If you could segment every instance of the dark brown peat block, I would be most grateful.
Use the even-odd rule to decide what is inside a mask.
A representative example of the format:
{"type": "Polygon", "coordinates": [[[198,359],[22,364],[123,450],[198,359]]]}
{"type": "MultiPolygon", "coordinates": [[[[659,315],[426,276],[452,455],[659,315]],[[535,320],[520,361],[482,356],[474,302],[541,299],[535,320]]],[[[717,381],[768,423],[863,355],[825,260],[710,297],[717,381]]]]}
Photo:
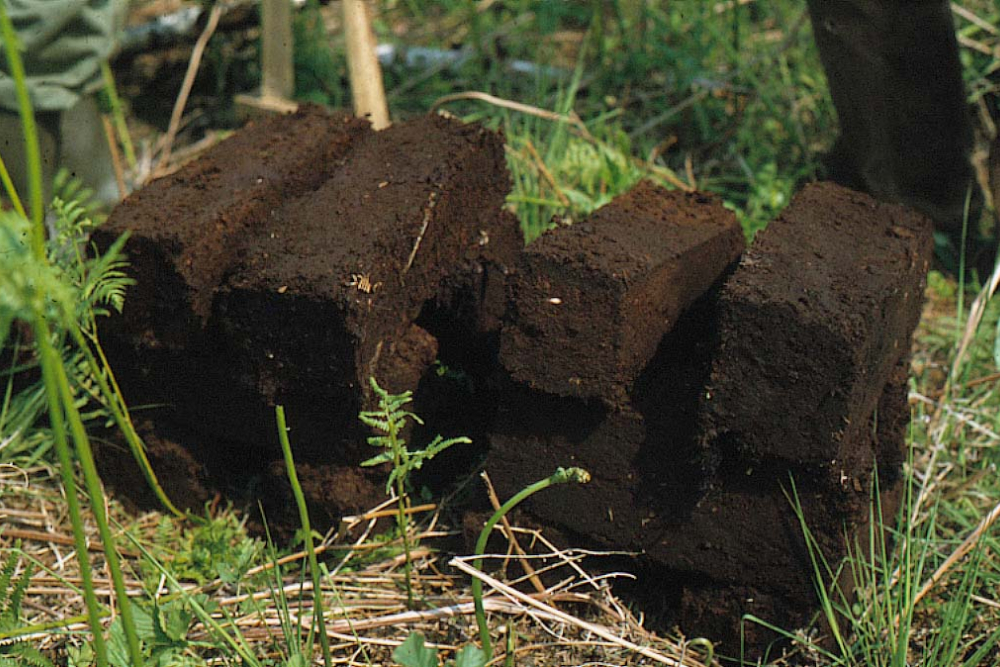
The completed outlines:
{"type": "MultiPolygon", "coordinates": [[[[909,419],[905,379],[894,375],[881,393],[877,414],[865,419],[867,426],[854,446],[886,454],[886,463],[853,477],[824,467],[791,467],[781,460],[751,461],[729,460],[709,480],[708,487],[686,515],[655,514],[647,521],[643,549],[665,578],[678,582],[683,596],[677,619],[684,631],[714,638],[729,652],[738,648],[742,630],[747,647],[755,652],[778,637],[756,623],[740,623],[746,613],[785,629],[806,627],[819,610],[814,570],[803,532],[803,521],[821,554],[835,569],[852,549],[868,550],[871,513],[892,526],[905,487],[898,463],[905,448],[905,434],[909,419]]],[[[834,597],[838,602],[852,600],[855,582],[847,575],[840,577],[834,597]]]]}
{"type": "Polygon", "coordinates": [[[103,245],[126,230],[132,234],[126,249],[137,284],[130,291],[127,318],[121,323],[152,348],[186,346],[187,336],[202,329],[210,313],[214,293],[226,272],[238,261],[239,246],[248,234],[255,233],[281,203],[313,190],[329,176],[359,137],[371,133],[367,122],[345,116],[331,116],[317,107],[307,106],[294,115],[275,116],[239,131],[172,175],[157,179],[130,195],[97,232],[96,240],[103,245]]]}
{"type": "MultiPolygon", "coordinates": [[[[540,523],[556,529],[563,545],[636,552],[636,557],[613,567],[637,573],[635,596],[642,607],[656,611],[669,625],[676,623],[687,636],[705,636],[716,642],[720,653],[731,656],[740,650],[741,631],[748,655],[756,655],[778,636],[758,624],[740,622],[746,613],[788,630],[808,626],[818,609],[812,565],[795,503],[823,555],[832,564],[838,564],[848,553],[844,535],[866,550],[874,481],[872,471],[860,478],[841,477],[826,469],[792,468],[779,460],[749,464],[735,460],[709,474],[694,461],[696,433],[684,428],[691,405],[663,413],[609,410],[574,404],[574,399],[534,396],[531,408],[523,392],[501,411],[486,468],[502,498],[562,466],[578,464],[594,474],[590,484],[554,487],[532,497],[526,507],[540,523]]],[[[878,418],[870,417],[861,447],[892,453],[878,473],[879,510],[889,525],[899,507],[904,484],[896,464],[905,446],[905,430],[909,421],[905,378],[894,376],[880,396],[878,418]]],[[[837,584],[849,600],[855,583],[845,576],[837,584]]]]}
{"type": "Polygon", "coordinates": [[[560,486],[532,497],[528,503],[533,513],[544,522],[579,535],[604,548],[642,550],[650,516],[685,514],[696,503],[707,483],[696,444],[699,397],[704,389],[711,360],[713,303],[714,295],[710,292],[694,303],[662,341],[655,355],[633,384],[632,396],[620,405],[609,405],[602,400],[560,396],[535,389],[511,379],[498,390],[498,411],[485,467],[502,497],[507,497],[561,466],[581,466],[591,473],[590,484],[560,486]]]}
{"type": "Polygon", "coordinates": [[[242,130],[173,175],[151,183],[120,204],[95,240],[104,246],[125,230],[131,234],[125,247],[138,285],[130,294],[122,317],[110,318],[101,333],[130,403],[163,405],[150,415],[167,432],[184,434],[182,443],[218,483],[258,477],[277,507],[283,505],[280,467],[273,407],[285,405],[297,458],[306,465],[323,516],[335,520],[338,512],[365,509],[380,495],[378,484],[364,482],[382,472],[352,468],[372,454],[356,416],[370,401],[369,375],[393,392],[414,389],[439,353],[437,337],[415,322],[429,303],[445,311],[459,301],[464,316],[475,322],[465,342],[472,345],[476,334],[497,330],[504,300],[503,277],[523,245],[516,220],[501,210],[509,187],[501,137],[482,128],[439,117],[424,117],[375,133],[362,121],[309,108],[295,115],[275,117],[242,130]]]}
{"type": "MultiPolygon", "coordinates": [[[[503,392],[486,468],[501,495],[509,495],[560,465],[584,466],[594,476],[589,486],[553,488],[529,500],[528,508],[541,522],[564,531],[566,542],[637,551],[639,597],[661,604],[688,636],[709,636],[729,655],[740,649],[741,617],[747,612],[785,629],[807,626],[817,609],[812,566],[795,502],[825,558],[836,564],[848,553],[845,535],[865,549],[873,493],[888,523],[895,514],[902,489],[900,470],[909,415],[906,390],[910,337],[919,315],[930,247],[930,225],[917,214],[832,185],[809,186],[761,236],[719,290],[709,290],[680,318],[631,385],[627,399],[616,404],[538,389],[527,364],[503,392]],[[834,434],[811,422],[826,411],[834,434]],[[799,438],[790,443],[777,436],[791,433],[799,438]]],[[[755,654],[777,637],[762,626],[742,623],[748,650],[755,654]]],[[[532,368],[543,378],[551,377],[548,368],[539,362],[532,368]]],[[[841,580],[841,589],[849,598],[854,582],[841,580]]]]}
{"type": "Polygon", "coordinates": [[[742,252],[745,241],[735,217],[708,194],[668,191],[645,181],[581,222],[547,232],[526,249],[510,282],[513,315],[501,335],[501,363],[515,380],[556,396],[598,397],[618,404],[685,308],[701,295],[742,252]]]}
{"type": "MultiPolygon", "coordinates": [[[[368,377],[382,378],[391,367],[395,378],[418,378],[435,357],[431,341],[411,328],[426,303],[434,300],[447,282],[466,282],[461,276],[499,233],[500,221],[514,222],[500,215],[509,184],[500,137],[481,128],[429,116],[365,136],[331,177],[312,192],[276,208],[262,232],[246,239],[240,264],[235,266],[217,292],[215,314],[225,336],[233,342],[234,362],[268,403],[281,402],[304,420],[298,431],[307,443],[317,442],[330,432],[356,437],[358,399],[369,396],[368,377]],[[425,366],[400,373],[400,361],[426,361],[425,366]],[[415,345],[428,353],[413,353],[415,345]]],[[[388,384],[393,392],[417,388],[415,384],[388,384]]],[[[363,437],[354,441],[361,457],[368,455],[363,437]]]]}
{"type": "Polygon", "coordinates": [[[719,305],[719,348],[714,358],[710,383],[703,402],[705,435],[708,456],[781,459],[795,465],[824,466],[851,475],[871,467],[873,451],[856,449],[881,392],[898,361],[908,353],[911,335],[919,319],[932,243],[929,220],[902,206],[881,203],[865,195],[828,183],[808,185],[781,215],[761,233],[723,289],[719,305]]]}

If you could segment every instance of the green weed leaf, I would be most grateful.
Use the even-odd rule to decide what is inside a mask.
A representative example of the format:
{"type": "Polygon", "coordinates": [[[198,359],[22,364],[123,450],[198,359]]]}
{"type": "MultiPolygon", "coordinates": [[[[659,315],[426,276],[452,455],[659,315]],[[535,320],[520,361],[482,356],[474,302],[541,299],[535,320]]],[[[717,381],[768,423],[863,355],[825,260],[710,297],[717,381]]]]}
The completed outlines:
{"type": "Polygon", "coordinates": [[[157,623],[156,629],[162,634],[162,639],[167,642],[180,642],[185,639],[191,623],[194,619],[193,613],[182,605],[174,604],[168,604],[164,606],[157,605],[156,609],[157,623]]]}
{"type": "Polygon", "coordinates": [[[404,667],[438,667],[437,650],[425,646],[424,636],[418,632],[412,632],[403,643],[394,650],[391,658],[404,667]]]}
{"type": "Polygon", "coordinates": [[[454,663],[454,667],[485,667],[488,661],[484,652],[478,647],[471,645],[467,645],[458,651],[455,657],[454,663]]]}

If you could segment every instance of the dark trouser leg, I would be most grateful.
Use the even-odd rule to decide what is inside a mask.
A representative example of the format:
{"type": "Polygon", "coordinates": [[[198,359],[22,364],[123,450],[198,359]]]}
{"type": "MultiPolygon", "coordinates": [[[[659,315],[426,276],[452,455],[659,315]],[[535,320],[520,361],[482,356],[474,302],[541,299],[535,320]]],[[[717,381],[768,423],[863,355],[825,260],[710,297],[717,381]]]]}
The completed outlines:
{"type": "Polygon", "coordinates": [[[976,225],[982,200],[969,159],[974,137],[966,104],[954,27],[947,0],[809,0],[808,4],[818,46],[841,127],[841,135],[829,157],[831,177],[849,186],[866,191],[880,199],[908,204],[933,218],[938,229],[955,238],[960,236],[967,193],[972,188],[971,226],[976,225]]]}
{"type": "MultiPolygon", "coordinates": [[[[28,182],[25,146],[20,117],[18,113],[0,109],[0,153],[22,204],[27,208],[29,204],[28,182]]],[[[47,200],[50,194],[51,186],[58,154],[58,138],[59,114],[52,112],[35,113],[42,167],[43,200],[47,200]]],[[[0,185],[0,196],[5,202],[9,201],[7,191],[0,185]]]]}
{"type": "Polygon", "coordinates": [[[119,198],[112,158],[97,102],[94,96],[86,96],[76,106],[62,113],[60,120],[60,139],[59,166],[64,168],[73,176],[80,179],[84,185],[94,191],[94,197],[97,202],[108,205],[114,205],[119,198]]]}
{"type": "MultiPolygon", "coordinates": [[[[36,112],[36,120],[41,156],[44,199],[47,203],[52,193],[53,178],[60,167],[66,169],[72,177],[77,178],[94,193],[95,201],[109,206],[117,203],[119,195],[111,156],[97,104],[93,96],[83,97],[72,109],[60,112],[36,112]]],[[[0,153],[21,199],[27,206],[27,169],[20,117],[16,112],[0,110],[0,153]]],[[[0,197],[7,199],[7,193],[0,186],[0,197]]]]}

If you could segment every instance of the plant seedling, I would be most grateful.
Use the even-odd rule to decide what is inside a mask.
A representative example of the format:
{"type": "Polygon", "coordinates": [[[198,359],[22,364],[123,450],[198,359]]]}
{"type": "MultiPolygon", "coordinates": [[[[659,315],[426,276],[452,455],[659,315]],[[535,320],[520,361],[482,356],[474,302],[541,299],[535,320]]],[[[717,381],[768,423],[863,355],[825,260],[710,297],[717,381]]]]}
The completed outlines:
{"type": "Polygon", "coordinates": [[[386,493],[391,496],[395,492],[397,503],[397,526],[402,537],[405,555],[404,572],[408,607],[412,609],[414,605],[411,577],[411,547],[407,533],[408,523],[406,511],[406,491],[410,474],[421,468],[424,463],[455,444],[472,442],[468,437],[444,438],[438,434],[424,449],[410,450],[400,435],[410,419],[419,424],[424,423],[417,415],[405,409],[405,405],[412,402],[412,391],[406,391],[400,394],[392,394],[379,386],[375,378],[371,376],[370,383],[378,399],[378,409],[370,411],[362,411],[359,415],[360,421],[380,434],[369,437],[367,441],[370,445],[382,448],[383,452],[361,463],[362,466],[373,466],[391,462],[392,467],[386,483],[386,493]]]}
{"type": "MultiPolygon", "coordinates": [[[[554,485],[568,483],[588,483],[591,478],[590,473],[582,468],[574,467],[567,468],[559,467],[552,475],[528,485],[505,502],[485,523],[477,540],[473,565],[478,570],[482,569],[482,556],[485,552],[489,536],[494,526],[508,513],[521,502],[537,492],[554,485]]],[[[471,585],[476,617],[485,656],[492,658],[493,650],[483,602],[482,580],[474,577],[471,585]]]]}

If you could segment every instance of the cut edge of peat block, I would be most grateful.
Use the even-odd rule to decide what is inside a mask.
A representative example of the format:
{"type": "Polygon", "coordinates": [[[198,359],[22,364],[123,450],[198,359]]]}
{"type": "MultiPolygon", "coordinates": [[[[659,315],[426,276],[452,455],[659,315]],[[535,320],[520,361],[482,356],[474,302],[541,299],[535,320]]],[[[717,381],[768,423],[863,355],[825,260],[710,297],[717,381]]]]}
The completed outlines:
{"type": "Polygon", "coordinates": [[[267,231],[247,239],[243,264],[230,275],[218,298],[219,317],[246,348],[245,362],[254,365],[252,376],[265,379],[277,400],[307,377],[369,396],[368,377],[376,372],[382,354],[401,336],[448,281],[463,282],[462,275],[484,251],[490,231],[499,236],[497,226],[509,184],[500,137],[478,126],[468,126],[430,115],[365,137],[350,159],[316,190],[276,210],[267,231]],[[304,341],[316,336],[322,322],[327,322],[327,342],[316,345],[316,354],[328,359],[321,368],[299,362],[304,341]],[[293,312],[268,315],[285,309],[280,303],[294,301],[293,312]],[[330,311],[315,318],[310,311],[330,311]],[[269,332],[281,334],[265,341],[269,332]],[[237,312],[248,307],[254,314],[237,312]]]}

